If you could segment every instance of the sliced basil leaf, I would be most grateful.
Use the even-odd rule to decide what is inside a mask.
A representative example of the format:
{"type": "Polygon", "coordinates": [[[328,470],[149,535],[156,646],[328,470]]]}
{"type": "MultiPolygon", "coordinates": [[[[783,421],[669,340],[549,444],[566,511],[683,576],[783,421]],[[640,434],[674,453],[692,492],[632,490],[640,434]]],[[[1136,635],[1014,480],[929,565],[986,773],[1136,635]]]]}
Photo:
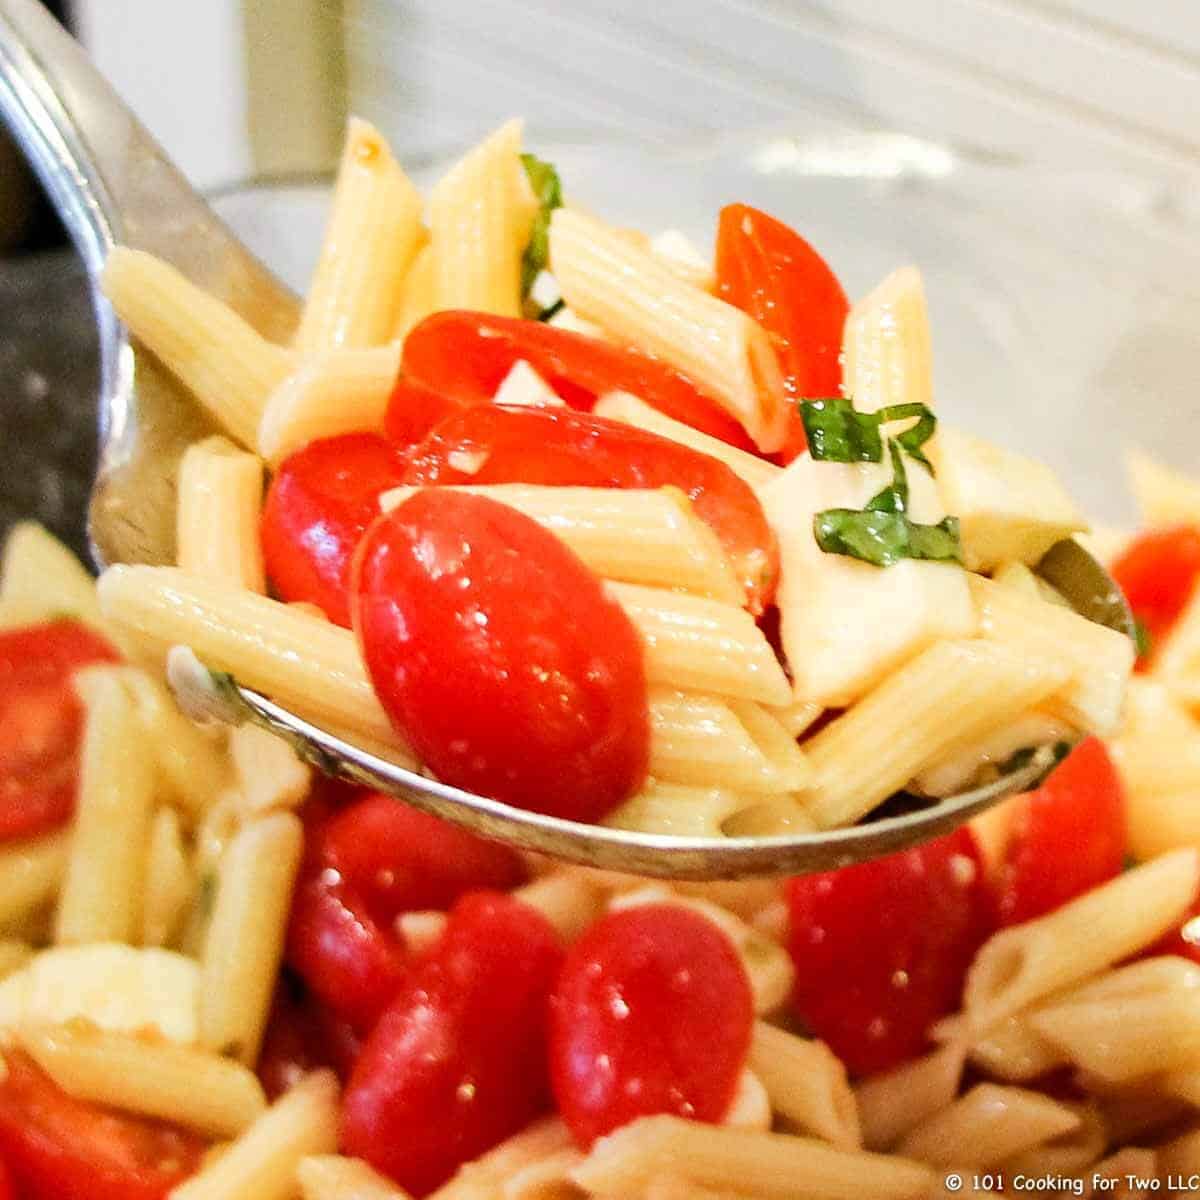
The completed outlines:
{"type": "Polygon", "coordinates": [[[562,204],[561,182],[555,167],[531,154],[521,154],[521,160],[539,206],[522,260],[521,289],[522,299],[528,296],[538,275],[546,268],[549,261],[549,233],[551,213],[562,204]]]}
{"type": "Polygon", "coordinates": [[[899,514],[907,511],[909,493],[906,469],[904,465],[902,452],[894,441],[889,441],[888,448],[893,468],[893,480],[891,484],[876,495],[865,506],[867,510],[899,514]]]}
{"type": "Polygon", "coordinates": [[[906,453],[924,466],[933,474],[933,468],[923,451],[923,447],[936,431],[937,419],[933,412],[923,403],[910,403],[897,405],[887,406],[877,414],[885,423],[915,417],[917,422],[901,433],[893,435],[892,440],[899,443],[906,453]]]}
{"type": "Polygon", "coordinates": [[[565,307],[565,300],[561,298],[539,312],[537,316],[537,321],[548,322],[565,307]]]}
{"type": "Polygon", "coordinates": [[[1139,618],[1134,620],[1134,640],[1138,659],[1145,659],[1150,655],[1153,649],[1153,638],[1148,628],[1139,618]]]}
{"type": "Polygon", "coordinates": [[[905,559],[915,559],[963,563],[963,558],[957,518],[947,517],[936,525],[924,525],[913,522],[903,513],[884,511],[835,508],[814,515],[813,532],[818,545],[824,552],[852,557],[883,567],[891,566],[905,559]]]}
{"type": "Polygon", "coordinates": [[[880,416],[875,413],[862,413],[855,410],[850,399],[835,397],[800,401],[800,413],[806,435],[810,454],[814,460],[841,462],[881,462],[883,455],[883,445],[880,430],[880,416]]]}

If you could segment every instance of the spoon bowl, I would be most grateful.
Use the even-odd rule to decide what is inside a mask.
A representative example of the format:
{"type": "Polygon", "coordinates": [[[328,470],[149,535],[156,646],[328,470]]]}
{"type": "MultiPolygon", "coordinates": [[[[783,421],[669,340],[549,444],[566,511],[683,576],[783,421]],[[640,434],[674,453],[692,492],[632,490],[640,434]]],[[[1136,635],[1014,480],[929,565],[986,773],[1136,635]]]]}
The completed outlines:
{"type": "MultiPolygon", "coordinates": [[[[112,246],[122,244],[156,253],[201,287],[224,300],[266,338],[286,343],[297,318],[297,300],[237,239],[195,192],[69,36],[35,0],[0,0],[0,112],[21,143],[67,226],[91,276],[102,351],[99,409],[101,455],[89,513],[90,541],[98,566],[119,563],[167,564],[174,561],[175,473],[187,444],[211,430],[202,413],[153,357],[128,336],[96,283],[112,246]]],[[[827,870],[894,852],[947,832],[1000,800],[1034,785],[1050,761],[1043,755],[985,785],[907,813],[833,831],[765,837],[690,838],[629,832],[573,822],[509,806],[425,777],[336,737],[251,690],[235,686],[205,701],[205,712],[234,724],[250,719],[283,737],[320,770],[369,785],[491,838],[576,863],[662,878],[729,879],[827,870]]],[[[1054,546],[1037,569],[1082,615],[1132,636],[1132,621],[1123,598],[1105,571],[1073,540],[1054,546]]]]}

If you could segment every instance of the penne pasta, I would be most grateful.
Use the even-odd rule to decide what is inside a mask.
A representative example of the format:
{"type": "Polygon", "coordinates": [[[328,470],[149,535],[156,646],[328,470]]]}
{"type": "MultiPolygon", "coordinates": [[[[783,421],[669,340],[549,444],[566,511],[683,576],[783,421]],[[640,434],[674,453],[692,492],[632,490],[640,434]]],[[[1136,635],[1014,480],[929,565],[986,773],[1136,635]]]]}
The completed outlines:
{"type": "Polygon", "coordinates": [[[397,318],[392,333],[392,341],[402,344],[410,331],[436,310],[436,284],[432,245],[427,242],[418,251],[402,283],[397,318]]]}
{"type": "Polygon", "coordinates": [[[634,395],[624,392],[611,392],[601,397],[593,409],[595,415],[625,423],[677,442],[721,461],[753,488],[763,487],[782,474],[782,469],[769,461],[749,453],[664,414],[634,395]]]}
{"type": "Polygon", "coordinates": [[[259,527],[263,493],[263,467],[258,456],[240,450],[224,437],[212,437],[191,445],[181,459],[178,478],[177,563],[182,570],[258,593],[267,591],[259,527]]]}
{"type": "Polygon", "coordinates": [[[399,373],[400,353],[396,345],[369,348],[327,351],[305,358],[269,395],[263,409],[255,443],[264,459],[274,468],[313,441],[352,433],[382,431],[388,404],[399,373]]]}
{"type": "Polygon", "coordinates": [[[736,811],[722,822],[721,830],[727,835],[733,837],[766,837],[817,832],[818,827],[815,821],[804,806],[801,799],[794,795],[781,795],[750,803],[736,811]]]}
{"type": "Polygon", "coordinates": [[[13,526],[6,539],[0,564],[0,628],[16,627],[66,616],[78,619],[111,639],[112,633],[101,615],[93,578],[70,550],[40,525],[32,521],[20,521],[13,526]]]}
{"type": "Polygon", "coordinates": [[[244,447],[254,448],[265,400],[291,369],[294,359],[289,352],[266,341],[238,315],[220,301],[195,286],[171,265],[144,252],[118,246],[109,253],[101,279],[103,290],[120,317],[194,395],[225,432],[244,447]]]}
{"type": "Polygon", "coordinates": [[[53,901],[65,876],[70,854],[70,831],[59,831],[36,838],[5,843],[0,849],[0,930],[10,933],[18,931],[37,913],[53,901]]]}
{"type": "Polygon", "coordinates": [[[294,881],[299,867],[303,841],[302,825],[292,813],[275,813],[255,820],[235,835],[221,859],[212,917],[205,940],[199,1015],[200,1036],[203,1045],[253,1066],[257,1059],[281,958],[294,881]]]}
{"type": "Polygon", "coordinates": [[[429,1200],[490,1200],[502,1196],[504,1183],[532,1166],[556,1157],[574,1148],[571,1138],[560,1117],[548,1117],[534,1123],[472,1161],[463,1165],[451,1180],[431,1194],[429,1200]]]}
{"type": "Polygon", "coordinates": [[[1043,917],[999,931],[980,949],[967,975],[963,1001],[968,1025],[973,1035],[981,1034],[1036,1000],[1074,984],[1152,944],[1188,910],[1200,883],[1200,858],[1195,850],[1179,850],[1137,867],[1066,904],[1043,917]]]}
{"type": "Polygon", "coordinates": [[[399,742],[368,681],[353,633],[269,599],[192,576],[170,567],[118,566],[106,571],[99,584],[102,609],[132,633],[161,649],[177,644],[189,645],[212,670],[234,672],[239,683],[266,692],[282,704],[344,729],[394,744],[399,742]]]}
{"type": "Polygon", "coordinates": [[[725,1127],[765,1132],[772,1128],[772,1112],[770,1099],[764,1086],[756,1074],[751,1069],[744,1069],[741,1074],[732,1100],[721,1123],[725,1127]]]}
{"type": "Polygon", "coordinates": [[[146,856],[145,883],[142,900],[139,944],[159,947],[171,945],[181,926],[187,906],[195,891],[195,882],[184,841],[178,815],[172,808],[159,807],[151,821],[146,856]]]}
{"type": "Polygon", "coordinates": [[[858,1108],[843,1065],[823,1042],[800,1037],[759,1020],[755,1024],[748,1062],[766,1090],[773,1110],[799,1132],[814,1135],[842,1149],[857,1149],[863,1145],[858,1108]]]}
{"type": "Polygon", "coordinates": [[[1175,525],[1200,523],[1200,486],[1194,480],[1139,450],[1133,448],[1125,456],[1126,473],[1140,516],[1140,524],[1151,529],[1175,525]]]}
{"type": "Polygon", "coordinates": [[[281,738],[257,726],[248,723],[231,730],[229,737],[229,749],[236,777],[238,797],[247,815],[260,815],[276,809],[294,809],[308,796],[313,774],[312,768],[300,760],[293,748],[281,738]]]}
{"type": "Polygon", "coordinates": [[[879,1151],[891,1149],[902,1137],[947,1108],[956,1098],[962,1077],[966,1051],[961,1043],[944,1046],[886,1072],[874,1075],[860,1082],[855,1089],[858,1119],[861,1125],[862,1144],[869,1149],[879,1151]]]}
{"type": "Polygon", "coordinates": [[[653,685],[693,690],[778,706],[788,703],[791,689],[770,645],[747,611],[729,604],[633,584],[609,582],[606,586],[610,595],[621,604],[645,642],[647,681],[653,685]]]}
{"type": "Polygon", "coordinates": [[[1051,663],[1025,657],[1000,644],[981,641],[955,641],[936,644],[886,680],[866,698],[805,742],[804,749],[814,774],[804,807],[822,829],[852,824],[922,772],[962,746],[978,741],[987,731],[1020,715],[1063,685],[1066,670],[1051,663]]]}
{"type": "Polygon", "coordinates": [[[935,1175],[927,1166],[900,1158],[834,1148],[814,1139],[709,1126],[670,1116],[657,1116],[640,1119],[597,1141],[572,1177],[577,1184],[601,1195],[635,1194],[659,1174],[679,1174],[703,1188],[735,1190],[766,1198],[820,1200],[855,1200],[868,1195],[875,1200],[910,1200],[931,1188],[935,1175]]]}
{"type": "Polygon", "coordinates": [[[239,1064],[204,1051],[163,1041],[101,1030],[76,1023],[68,1026],[26,1029],[20,1034],[21,1045],[62,1090],[79,1099],[173,1123],[212,1137],[235,1137],[252,1124],[267,1108],[263,1087],[251,1071],[239,1064]]]}
{"type": "Polygon", "coordinates": [[[975,1167],[993,1166],[1079,1129],[1081,1117],[1069,1107],[1031,1090],[985,1083],[975,1086],[963,1096],[910,1130],[898,1145],[898,1154],[936,1166],[975,1167]]]}
{"type": "Polygon", "coordinates": [[[362,119],[349,119],[331,211],[321,252],[295,339],[296,347],[306,352],[377,345],[389,340],[395,322],[402,282],[424,236],[420,195],[401,169],[379,131],[362,119]]]}
{"type": "Polygon", "coordinates": [[[428,210],[435,310],[467,309],[514,317],[521,316],[521,263],[537,206],[520,159],[522,124],[510,120],[453,166],[430,193],[428,210]]]}
{"type": "Polygon", "coordinates": [[[169,1200],[288,1200],[295,1195],[297,1170],[301,1161],[309,1156],[331,1154],[336,1150],[338,1122],[336,1080],[331,1072],[322,1071],[310,1075],[283,1095],[212,1162],[169,1193],[169,1200]]]}
{"type": "Polygon", "coordinates": [[[588,879],[574,872],[559,871],[538,878],[517,889],[513,894],[525,903],[541,912],[567,943],[574,941],[603,911],[603,900],[600,890],[588,879]]]}
{"type": "Polygon", "coordinates": [[[296,1174],[303,1200],[408,1200],[408,1193],[376,1172],[362,1160],[334,1154],[308,1156],[300,1160],[296,1174]]]}
{"type": "Polygon", "coordinates": [[[704,788],[649,780],[637,794],[625,801],[605,817],[603,823],[611,827],[677,837],[720,837],[723,833],[723,822],[746,807],[747,797],[719,788],[704,788]]]}
{"type": "Polygon", "coordinates": [[[57,907],[54,936],[60,945],[107,941],[134,942],[139,932],[149,830],[153,808],[155,775],[153,762],[140,743],[140,730],[134,706],[123,684],[121,668],[91,667],[75,675],[75,686],[85,705],[86,713],[77,809],[68,860],[57,907]]]}
{"type": "MultiPolygon", "coordinates": [[[[685,495],[676,489],[636,490],[509,484],[456,488],[506,504],[531,517],[562,540],[596,573],[609,579],[679,590],[738,607],[744,594],[731,565],[710,527],[697,517],[685,495]]],[[[406,501],[418,489],[398,487],[379,498],[384,512],[406,501]]]]}
{"type": "Polygon", "coordinates": [[[773,452],[782,446],[787,415],[780,370],[765,332],[747,314],[683,281],[648,250],[638,247],[617,231],[575,209],[559,208],[552,214],[550,236],[551,269],[567,304],[585,320],[593,321],[621,341],[656,356],[685,374],[743,425],[761,451],[773,452]]]}
{"type": "Polygon", "coordinates": [[[969,1057],[972,1064],[993,1078],[1008,1082],[1026,1082],[1037,1079],[1053,1069],[1070,1063],[1070,1056],[1058,1045],[1042,1036],[1033,1025],[1030,1012],[1010,1016],[970,1043],[969,1057]]]}
{"type": "Polygon", "coordinates": [[[1078,1115],[1080,1123],[1076,1128],[1019,1153],[1001,1164],[1001,1169],[1006,1173],[1020,1174],[1030,1178],[1072,1177],[1098,1162],[1107,1146],[1106,1131],[1099,1112],[1094,1105],[1086,1103],[1067,1103],[1067,1107],[1078,1115]]]}

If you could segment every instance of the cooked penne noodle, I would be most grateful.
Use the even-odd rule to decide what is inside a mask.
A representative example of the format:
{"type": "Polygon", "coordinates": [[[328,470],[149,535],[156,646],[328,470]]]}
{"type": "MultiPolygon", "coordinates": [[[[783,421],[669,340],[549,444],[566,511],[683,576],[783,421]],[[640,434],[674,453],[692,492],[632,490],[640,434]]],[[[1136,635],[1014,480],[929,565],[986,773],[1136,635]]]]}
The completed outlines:
{"type": "Polygon", "coordinates": [[[183,716],[161,683],[142,670],[128,669],[122,673],[122,680],[132,697],[137,717],[156,763],[160,787],[189,823],[194,823],[229,781],[229,768],[225,751],[224,732],[200,727],[183,716]]]}
{"type": "Polygon", "coordinates": [[[365,1161],[336,1154],[306,1156],[299,1161],[296,1174],[303,1200],[409,1200],[408,1193],[376,1172],[365,1161]]]}
{"type": "Polygon", "coordinates": [[[609,901],[610,909],[617,910],[648,904],[675,904],[691,909],[710,920],[725,933],[740,957],[750,983],[756,1014],[769,1015],[783,1006],[792,990],[795,974],[790,957],[784,948],[732,913],[709,901],[680,894],[663,885],[650,884],[618,894],[609,901]]]}
{"type": "Polygon", "coordinates": [[[704,291],[712,291],[715,286],[715,272],[711,261],[707,260],[687,236],[678,229],[668,229],[650,239],[648,247],[654,256],[684,281],[704,291]]]}
{"type": "Polygon", "coordinates": [[[615,828],[681,837],[720,837],[723,833],[723,822],[746,807],[747,797],[719,788],[704,788],[649,780],[637,794],[625,801],[605,817],[603,823],[615,828]]]}
{"type": "Polygon", "coordinates": [[[27,964],[34,954],[34,949],[28,942],[14,938],[0,938],[0,980],[3,980],[27,964]]]}
{"type": "Polygon", "coordinates": [[[521,315],[521,263],[537,206],[519,157],[523,124],[511,120],[469,152],[436,185],[429,196],[428,213],[436,309],[467,309],[515,317],[521,315]]]}
{"type": "Polygon", "coordinates": [[[814,774],[804,806],[822,829],[852,824],[931,765],[1040,702],[1064,683],[1065,668],[1021,655],[1000,644],[975,640],[938,643],[888,678],[867,697],[805,742],[804,750],[814,774]]]}
{"type": "Polygon", "coordinates": [[[1188,910],[1200,883],[1200,857],[1195,850],[1178,850],[1130,870],[1040,918],[999,931],[981,948],[968,972],[964,994],[964,1007],[971,1034],[979,1035],[1036,1000],[1074,984],[1152,944],[1188,910]]]}
{"type": "Polygon", "coordinates": [[[1010,1016],[970,1043],[969,1058],[972,1064],[993,1078],[1008,1082],[1026,1082],[1035,1080],[1049,1071],[1069,1063],[1071,1058],[1062,1048],[1039,1034],[1031,1022],[1031,1014],[1027,1012],[1010,1016]]]}
{"type": "Polygon", "coordinates": [[[649,353],[684,373],[745,427],[759,449],[771,453],[782,446],[787,416],[782,377],[767,335],[746,313],[684,282],[649,251],[638,247],[622,234],[577,210],[559,207],[552,215],[550,237],[551,269],[568,305],[583,318],[597,323],[616,338],[649,353]]]}
{"type": "Polygon", "coordinates": [[[514,895],[541,913],[567,942],[574,941],[603,911],[603,899],[600,889],[589,880],[576,873],[563,871],[546,875],[532,881],[515,890],[514,895]]]}
{"type": "Polygon", "coordinates": [[[463,1165],[451,1180],[431,1194],[429,1200],[494,1200],[502,1195],[505,1182],[531,1166],[555,1157],[573,1148],[572,1138],[559,1117],[548,1117],[534,1123],[472,1161],[463,1165]]]}
{"type": "Polygon", "coordinates": [[[767,746],[756,741],[755,732],[742,722],[735,707],[721,698],[653,687],[649,694],[651,737],[649,776],[661,783],[682,784],[758,795],[791,792],[806,785],[812,771],[801,755],[799,763],[793,746],[781,760],[770,757],[778,742],[774,737],[767,746]]]}
{"type": "Polygon", "coordinates": [[[102,609],[127,629],[162,649],[177,644],[189,645],[210,669],[235,673],[240,684],[265,691],[281,704],[352,731],[392,743],[399,742],[367,679],[353,632],[311,617],[276,601],[195,577],[170,567],[120,566],[108,569],[99,582],[102,609]]]}
{"type": "Polygon", "coordinates": [[[1054,587],[1023,563],[1011,561],[1002,564],[991,573],[992,580],[998,584],[1021,592],[1028,596],[1035,596],[1060,607],[1071,608],[1070,602],[1054,587]]]}
{"type": "Polygon", "coordinates": [[[763,486],[782,474],[782,469],[774,464],[702,432],[659,411],[641,399],[627,392],[610,392],[600,398],[593,410],[595,415],[622,422],[675,441],[721,461],[754,489],[763,486]]]}
{"type": "Polygon", "coordinates": [[[791,738],[798,738],[807,731],[825,711],[822,706],[811,702],[794,700],[783,706],[767,709],[791,738]]]}
{"type": "Polygon", "coordinates": [[[1113,735],[1119,727],[1125,687],[1132,671],[1135,649],[1131,640],[1121,633],[1095,623],[1074,612],[972,575],[969,584],[980,614],[980,636],[1002,643],[1035,659],[1060,664],[1070,672],[1067,689],[1047,701],[1046,709],[1079,729],[1105,736],[1113,735]]]}
{"type": "Polygon", "coordinates": [[[1200,1067],[1185,1067],[1170,1070],[1161,1077],[1160,1086],[1165,1093],[1178,1097],[1194,1107],[1200,1108],[1200,1067]]]}
{"type": "Polygon", "coordinates": [[[793,795],[781,795],[762,800],[754,801],[737,810],[722,823],[722,833],[732,837],[766,837],[817,832],[818,826],[804,806],[801,798],[793,795]]]}
{"type": "Polygon", "coordinates": [[[1096,1163],[1086,1174],[1085,1186],[1094,1189],[1080,1193],[1086,1197],[1103,1195],[1119,1200],[1147,1200],[1156,1189],[1153,1185],[1158,1182],[1159,1168],[1156,1153],[1152,1150],[1135,1147],[1126,1147],[1096,1163]],[[1094,1181],[1107,1180],[1111,1186],[1096,1185],[1094,1181]]]}
{"type": "Polygon", "coordinates": [[[410,331],[437,309],[435,287],[434,259],[432,245],[427,242],[418,251],[402,283],[397,318],[392,333],[392,341],[402,344],[410,331]]]}
{"type": "Polygon", "coordinates": [[[257,726],[247,723],[230,731],[229,749],[236,776],[238,794],[246,813],[252,815],[262,814],[276,809],[291,809],[297,807],[307,796],[313,777],[313,769],[300,760],[294,749],[283,739],[257,726]]]}
{"type": "Polygon", "coordinates": [[[186,908],[195,891],[195,882],[184,841],[178,815],[172,808],[159,807],[151,822],[146,857],[145,880],[141,911],[140,944],[147,946],[166,946],[171,944],[182,923],[186,908]]]}
{"type": "Polygon", "coordinates": [[[858,1118],[861,1124],[862,1144],[873,1151],[889,1150],[906,1134],[948,1107],[957,1095],[963,1072],[965,1053],[963,1044],[948,1045],[911,1060],[887,1072],[874,1075],[860,1082],[855,1089],[858,1118]]]}
{"type": "MultiPolygon", "coordinates": [[[[678,489],[635,490],[508,484],[454,489],[487,497],[520,510],[559,537],[596,573],[608,579],[680,590],[739,607],[744,594],[730,563],[710,527],[698,518],[686,496],[678,489]]],[[[379,502],[385,512],[404,502],[418,489],[400,488],[384,493],[379,502]]]]}
{"type": "Polygon", "coordinates": [[[240,450],[224,437],[212,437],[191,445],[181,459],[178,478],[177,543],[177,565],[185,571],[261,594],[267,590],[259,528],[263,493],[263,466],[257,455],[240,450]]]}
{"type": "Polygon", "coordinates": [[[772,1128],[772,1118],[771,1101],[763,1084],[755,1073],[747,1068],[742,1071],[733,1097],[720,1124],[726,1127],[764,1132],[772,1128]]]}
{"type": "Polygon", "coordinates": [[[133,942],[139,933],[149,829],[153,807],[155,774],[153,760],[143,750],[136,713],[119,668],[91,667],[75,675],[75,686],[85,705],[86,716],[77,807],[70,852],[56,912],[54,936],[60,945],[112,941],[133,942]]]}
{"type": "Polygon", "coordinates": [[[32,839],[7,842],[0,849],[0,930],[10,933],[19,931],[35,914],[53,901],[65,876],[70,853],[70,831],[59,831],[32,839]]]}
{"type": "Polygon", "coordinates": [[[1069,742],[1073,739],[1074,729],[1065,721],[1049,713],[1036,710],[1020,715],[1010,722],[986,733],[976,741],[957,749],[916,776],[914,782],[917,790],[926,796],[945,797],[965,790],[984,768],[1000,767],[1020,750],[1069,742]]]}
{"type": "Polygon", "coordinates": [[[842,1149],[857,1149],[863,1145],[855,1096],[849,1085],[845,1068],[824,1042],[800,1037],[759,1020],[755,1024],[748,1062],[766,1089],[773,1110],[798,1131],[819,1137],[842,1149]]]}
{"type": "Polygon", "coordinates": [[[359,432],[381,432],[388,405],[399,371],[400,353],[396,345],[378,347],[327,351],[306,358],[267,397],[257,435],[257,449],[273,468],[314,440],[359,432]]]}
{"type": "Polygon", "coordinates": [[[220,862],[216,896],[204,949],[199,1017],[202,1044],[221,1053],[231,1054],[250,1066],[256,1063],[281,959],[294,881],[299,867],[303,843],[302,825],[292,813],[273,813],[250,823],[233,838],[220,862]]]}
{"type": "Polygon", "coordinates": [[[112,633],[101,615],[93,578],[71,551],[40,525],[32,521],[20,521],[13,526],[6,539],[0,564],[0,628],[16,627],[65,616],[74,617],[111,639],[112,633]]]}
{"type": "MultiPolygon", "coordinates": [[[[679,894],[708,901],[730,911],[748,923],[754,923],[763,910],[775,904],[782,897],[782,885],[780,880],[767,878],[763,879],[720,881],[673,881],[671,887],[679,894]]],[[[646,881],[636,880],[640,885],[646,881]]]]}
{"type": "Polygon", "coordinates": [[[771,646],[747,611],[729,604],[635,584],[610,582],[606,586],[610,595],[620,603],[643,638],[646,649],[646,670],[648,682],[674,688],[687,689],[779,706],[788,703],[791,689],[771,646]]]}
{"type": "Polygon", "coordinates": [[[899,1143],[898,1154],[937,1166],[982,1167],[993,1166],[1077,1129],[1081,1123],[1079,1115],[1069,1107],[1028,1089],[985,1083],[975,1086],[963,1096],[910,1130],[899,1143]]]}
{"type": "Polygon", "coordinates": [[[163,363],[185,384],[220,426],[243,447],[254,448],[265,399],[291,370],[294,359],[289,352],[266,341],[234,311],[191,283],[171,265],[144,252],[118,246],[109,253],[101,279],[104,291],[120,317],[163,363]]]}
{"type": "Polygon", "coordinates": [[[1000,1168],[1006,1173],[1020,1174],[1030,1178],[1070,1177],[1089,1167],[1100,1159],[1107,1145],[1107,1136],[1100,1113],[1094,1105],[1086,1103],[1067,1103],[1066,1106],[1077,1114],[1081,1123],[1074,1129],[1017,1154],[1002,1163],[1000,1168]]]}
{"type": "Polygon", "coordinates": [[[744,1191],[720,1190],[700,1187],[684,1176],[671,1174],[672,1175],[656,1175],[639,1195],[646,1200],[755,1200],[744,1191]]]}
{"type": "Polygon", "coordinates": [[[247,1067],[207,1052],[154,1039],[108,1032],[77,1023],[69,1026],[25,1029],[21,1034],[20,1043],[57,1085],[72,1096],[101,1105],[171,1122],[213,1137],[236,1137],[266,1110],[266,1098],[259,1080],[247,1067]]]}
{"type": "Polygon", "coordinates": [[[378,345],[389,339],[395,322],[402,282],[423,238],[420,195],[401,169],[380,132],[366,121],[352,117],[348,124],[331,211],[319,259],[294,343],[303,352],[378,345]]]}
{"type": "Polygon", "coordinates": [[[172,1190],[169,1200],[291,1200],[296,1190],[296,1172],[301,1161],[309,1156],[331,1154],[336,1151],[338,1123],[338,1086],[332,1072],[322,1071],[311,1074],[277,1100],[217,1158],[192,1177],[172,1190]]]}
{"type": "Polygon", "coordinates": [[[602,1196],[631,1194],[647,1186],[658,1174],[678,1174],[702,1187],[748,1192],[752,1195],[787,1200],[803,1195],[808,1200],[858,1200],[865,1195],[877,1200],[907,1200],[924,1194],[932,1185],[935,1174],[925,1165],[899,1158],[834,1148],[814,1139],[709,1126],[670,1116],[657,1116],[639,1119],[596,1142],[573,1176],[577,1184],[602,1196]]]}
{"type": "Polygon", "coordinates": [[[1151,529],[1181,524],[1200,524],[1200,485],[1188,476],[1171,468],[1140,450],[1132,449],[1125,456],[1126,475],[1140,515],[1140,524],[1151,529]]]}
{"type": "Polygon", "coordinates": [[[505,1200],[576,1200],[579,1192],[571,1180],[571,1173],[583,1159],[583,1153],[576,1149],[570,1148],[558,1152],[518,1170],[504,1182],[499,1194],[505,1200]]]}

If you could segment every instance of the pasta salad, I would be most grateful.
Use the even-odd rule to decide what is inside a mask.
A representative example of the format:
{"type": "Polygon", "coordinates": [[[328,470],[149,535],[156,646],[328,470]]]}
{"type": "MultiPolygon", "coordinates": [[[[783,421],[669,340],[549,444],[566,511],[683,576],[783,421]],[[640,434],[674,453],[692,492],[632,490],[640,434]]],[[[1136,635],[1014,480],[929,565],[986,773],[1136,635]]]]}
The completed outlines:
{"type": "Polygon", "coordinates": [[[103,284],[119,314],[193,393],[220,431],[188,448],[179,469],[176,564],[112,567],[99,582],[104,614],[150,650],[189,645],[204,663],[355,743],[458,788],[565,819],[689,837],[751,836],[852,826],[898,795],[916,805],[955,793],[1037,749],[1115,732],[1135,650],[1128,639],[1077,614],[1032,572],[1049,549],[1087,526],[1051,470],[939,423],[933,409],[929,326],[920,274],[902,267],[852,306],[832,270],[794,230],[743,203],[723,208],[711,263],[676,231],[656,237],[610,225],[572,203],[552,165],[522,151],[520,122],[508,123],[465,156],[422,198],[372,126],[351,122],[323,249],[291,344],[272,344],[161,260],[121,247],[110,256],[103,284]]]}

